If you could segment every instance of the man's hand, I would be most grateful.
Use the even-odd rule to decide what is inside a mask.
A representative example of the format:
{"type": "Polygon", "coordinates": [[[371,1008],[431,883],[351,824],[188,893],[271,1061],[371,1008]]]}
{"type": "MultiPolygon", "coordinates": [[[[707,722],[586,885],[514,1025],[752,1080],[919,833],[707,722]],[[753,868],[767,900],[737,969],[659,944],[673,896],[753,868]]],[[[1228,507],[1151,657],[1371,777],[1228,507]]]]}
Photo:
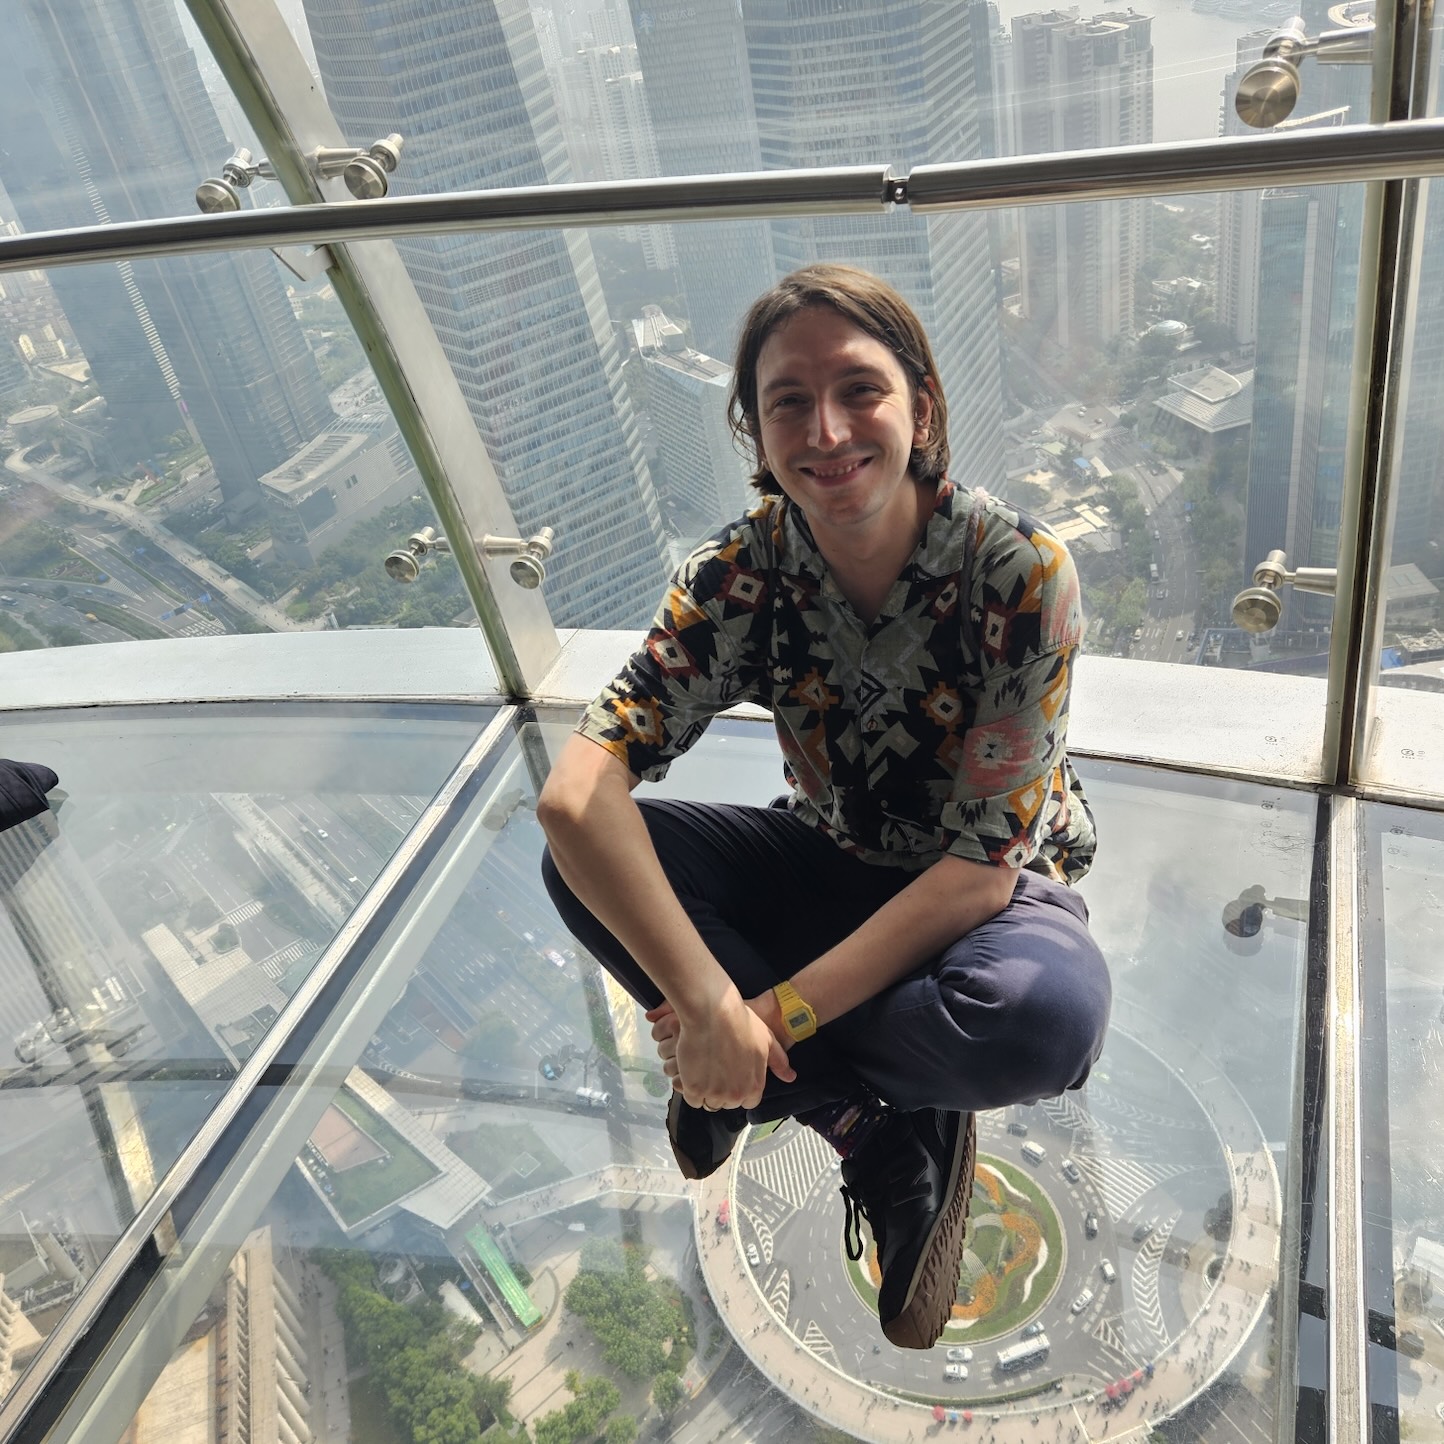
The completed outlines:
{"type": "Polygon", "coordinates": [[[766,1016],[777,1013],[775,998],[770,992],[744,1002],[734,987],[709,1014],[684,1026],[668,1002],[646,1013],[667,1077],[690,1105],[712,1109],[756,1106],[760,1100],[768,1071],[787,1083],[797,1078],[787,1059],[786,1048],[766,1016]]]}

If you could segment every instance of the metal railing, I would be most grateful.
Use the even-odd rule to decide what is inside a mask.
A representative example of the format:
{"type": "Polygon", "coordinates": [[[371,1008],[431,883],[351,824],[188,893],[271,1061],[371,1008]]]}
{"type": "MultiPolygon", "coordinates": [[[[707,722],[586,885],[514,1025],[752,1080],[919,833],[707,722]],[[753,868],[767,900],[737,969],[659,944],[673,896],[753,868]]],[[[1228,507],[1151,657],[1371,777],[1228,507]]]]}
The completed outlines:
{"type": "Polygon", "coordinates": [[[922,166],[902,175],[883,165],[730,174],[473,191],[178,217],[35,233],[0,239],[0,271],[158,257],[186,253],[482,231],[610,226],[781,217],[883,213],[900,206],[926,213],[1260,188],[1425,177],[1444,173],[1444,120],[1430,119],[1174,143],[1141,145],[922,166]]]}

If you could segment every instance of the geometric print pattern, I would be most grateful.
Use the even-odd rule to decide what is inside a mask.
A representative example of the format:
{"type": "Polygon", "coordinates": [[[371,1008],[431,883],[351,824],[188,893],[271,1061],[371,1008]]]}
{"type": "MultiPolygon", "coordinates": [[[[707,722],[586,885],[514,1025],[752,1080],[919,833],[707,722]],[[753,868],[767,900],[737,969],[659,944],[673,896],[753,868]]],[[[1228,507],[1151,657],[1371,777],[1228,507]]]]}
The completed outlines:
{"type": "Polygon", "coordinates": [[[1067,547],[1042,524],[986,492],[962,490],[944,478],[922,539],[872,623],[864,623],[833,582],[801,511],[784,496],[771,496],[698,547],[674,575],[645,643],[585,713],[578,730],[610,750],[640,779],[658,780],[721,710],[748,701],[771,709],[795,814],[865,861],[921,871],[946,853],[982,864],[1030,868],[1069,884],[1086,873],[1095,849],[1092,815],[1066,752],[1069,693],[1083,628],[1078,577],[1067,547]]]}

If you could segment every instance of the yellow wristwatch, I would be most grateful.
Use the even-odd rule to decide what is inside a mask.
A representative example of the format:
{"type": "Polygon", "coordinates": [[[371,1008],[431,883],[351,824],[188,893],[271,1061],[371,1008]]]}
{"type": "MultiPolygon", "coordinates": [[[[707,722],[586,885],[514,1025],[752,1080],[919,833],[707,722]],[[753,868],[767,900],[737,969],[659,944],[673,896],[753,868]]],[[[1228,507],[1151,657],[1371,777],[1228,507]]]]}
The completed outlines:
{"type": "Polygon", "coordinates": [[[790,982],[782,982],[772,989],[781,1009],[783,1025],[793,1042],[803,1041],[816,1033],[818,1026],[815,1012],[800,996],[790,982]]]}

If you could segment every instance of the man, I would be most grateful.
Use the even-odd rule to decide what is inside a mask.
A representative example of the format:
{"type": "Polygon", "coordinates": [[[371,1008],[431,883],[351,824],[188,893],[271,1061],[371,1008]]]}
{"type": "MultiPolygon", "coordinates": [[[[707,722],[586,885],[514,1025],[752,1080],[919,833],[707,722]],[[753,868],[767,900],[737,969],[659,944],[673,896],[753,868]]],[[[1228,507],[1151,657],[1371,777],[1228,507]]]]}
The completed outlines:
{"type": "Polygon", "coordinates": [[[841,1155],[848,1252],[860,1258],[864,1219],[877,1246],[882,1330],[895,1345],[925,1349],[937,1341],[954,1302],[975,1158],[974,1112],[1080,1087],[1102,1046],[1110,999],[1109,978],[1070,883],[1088,869],[1093,822],[1064,750],[1069,684],[1081,628],[1076,575],[1065,547],[1042,527],[995,499],[948,481],[947,406],[925,333],[906,301],[879,279],[845,266],[815,265],[793,274],[755,303],[743,325],[731,401],[732,424],[755,452],[760,505],[698,548],[674,577],[646,643],[590,708],[555,763],[537,808],[549,841],[546,882],[569,928],[646,1007],[673,1090],[667,1129],[682,1173],[702,1178],[723,1164],[744,1124],[792,1116],[820,1131],[841,1155]],[[718,711],[745,701],[772,708],[792,795],[769,809],[631,798],[639,780],[658,780],[718,711]]]}

